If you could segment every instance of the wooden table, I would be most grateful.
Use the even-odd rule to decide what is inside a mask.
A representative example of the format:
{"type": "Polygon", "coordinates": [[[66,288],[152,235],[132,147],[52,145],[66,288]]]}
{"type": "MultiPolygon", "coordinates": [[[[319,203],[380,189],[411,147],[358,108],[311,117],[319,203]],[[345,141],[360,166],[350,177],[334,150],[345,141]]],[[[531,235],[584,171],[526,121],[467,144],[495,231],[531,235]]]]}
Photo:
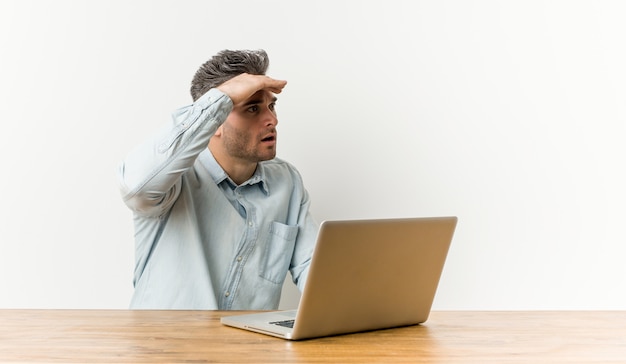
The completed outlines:
{"type": "Polygon", "coordinates": [[[626,363],[626,311],[538,312],[494,312],[450,311],[433,312],[427,322],[423,325],[293,342],[223,326],[219,322],[220,316],[234,312],[212,311],[141,311],[119,310],[0,310],[0,362],[131,363],[201,363],[205,362],[244,363],[511,363],[519,362],[538,363],[626,363]]]}

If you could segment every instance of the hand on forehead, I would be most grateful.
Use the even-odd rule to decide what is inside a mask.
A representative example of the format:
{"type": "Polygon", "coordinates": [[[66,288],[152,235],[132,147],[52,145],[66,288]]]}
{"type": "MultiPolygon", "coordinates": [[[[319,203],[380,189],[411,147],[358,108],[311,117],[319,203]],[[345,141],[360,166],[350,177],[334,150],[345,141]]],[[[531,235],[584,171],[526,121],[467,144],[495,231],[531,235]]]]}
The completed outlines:
{"type": "Polygon", "coordinates": [[[238,104],[250,98],[258,92],[261,91],[268,91],[276,94],[281,93],[287,82],[284,80],[277,80],[264,75],[253,75],[244,73],[234,77],[216,88],[230,97],[234,104],[238,104]]]}

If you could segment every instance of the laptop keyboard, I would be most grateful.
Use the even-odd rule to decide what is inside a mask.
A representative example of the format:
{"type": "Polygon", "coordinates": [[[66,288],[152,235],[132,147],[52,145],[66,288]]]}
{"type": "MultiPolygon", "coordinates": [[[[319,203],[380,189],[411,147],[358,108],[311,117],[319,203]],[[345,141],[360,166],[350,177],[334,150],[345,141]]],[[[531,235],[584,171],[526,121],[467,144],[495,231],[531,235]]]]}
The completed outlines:
{"type": "Polygon", "coordinates": [[[270,324],[274,324],[280,326],[291,328],[293,328],[293,327],[295,320],[293,319],[289,320],[284,320],[280,321],[270,322],[270,324]]]}

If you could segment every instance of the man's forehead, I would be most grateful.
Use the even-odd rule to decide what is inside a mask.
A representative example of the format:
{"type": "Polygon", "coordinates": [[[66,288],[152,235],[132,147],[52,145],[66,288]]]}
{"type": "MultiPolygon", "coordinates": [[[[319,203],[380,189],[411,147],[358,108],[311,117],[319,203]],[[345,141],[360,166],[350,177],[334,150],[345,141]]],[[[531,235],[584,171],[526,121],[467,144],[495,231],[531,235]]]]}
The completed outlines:
{"type": "Polygon", "coordinates": [[[277,100],[277,98],[274,93],[271,92],[267,90],[259,90],[241,104],[244,105],[257,104],[261,103],[268,102],[273,102],[277,100]]]}

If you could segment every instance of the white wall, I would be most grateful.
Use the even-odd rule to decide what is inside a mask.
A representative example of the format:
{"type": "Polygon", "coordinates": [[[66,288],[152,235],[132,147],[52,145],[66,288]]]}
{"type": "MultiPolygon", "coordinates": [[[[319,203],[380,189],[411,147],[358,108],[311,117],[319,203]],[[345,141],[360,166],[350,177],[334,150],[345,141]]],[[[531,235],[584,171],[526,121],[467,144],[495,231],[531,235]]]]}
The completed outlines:
{"type": "MultiPolygon", "coordinates": [[[[435,309],[625,309],[626,201],[624,169],[626,150],[626,4],[619,1],[224,1],[53,1],[4,0],[0,4],[0,153],[2,206],[0,210],[0,308],[126,308],[132,291],[133,249],[131,215],[119,199],[115,171],[126,152],[157,126],[168,120],[171,111],[190,102],[189,83],[198,66],[222,48],[265,48],[271,56],[270,75],[290,81],[279,101],[280,131],[279,155],[299,166],[314,201],[313,212],[317,219],[458,215],[459,223],[435,303],[435,309]]],[[[298,298],[291,286],[282,306],[294,306],[298,298]]]]}

